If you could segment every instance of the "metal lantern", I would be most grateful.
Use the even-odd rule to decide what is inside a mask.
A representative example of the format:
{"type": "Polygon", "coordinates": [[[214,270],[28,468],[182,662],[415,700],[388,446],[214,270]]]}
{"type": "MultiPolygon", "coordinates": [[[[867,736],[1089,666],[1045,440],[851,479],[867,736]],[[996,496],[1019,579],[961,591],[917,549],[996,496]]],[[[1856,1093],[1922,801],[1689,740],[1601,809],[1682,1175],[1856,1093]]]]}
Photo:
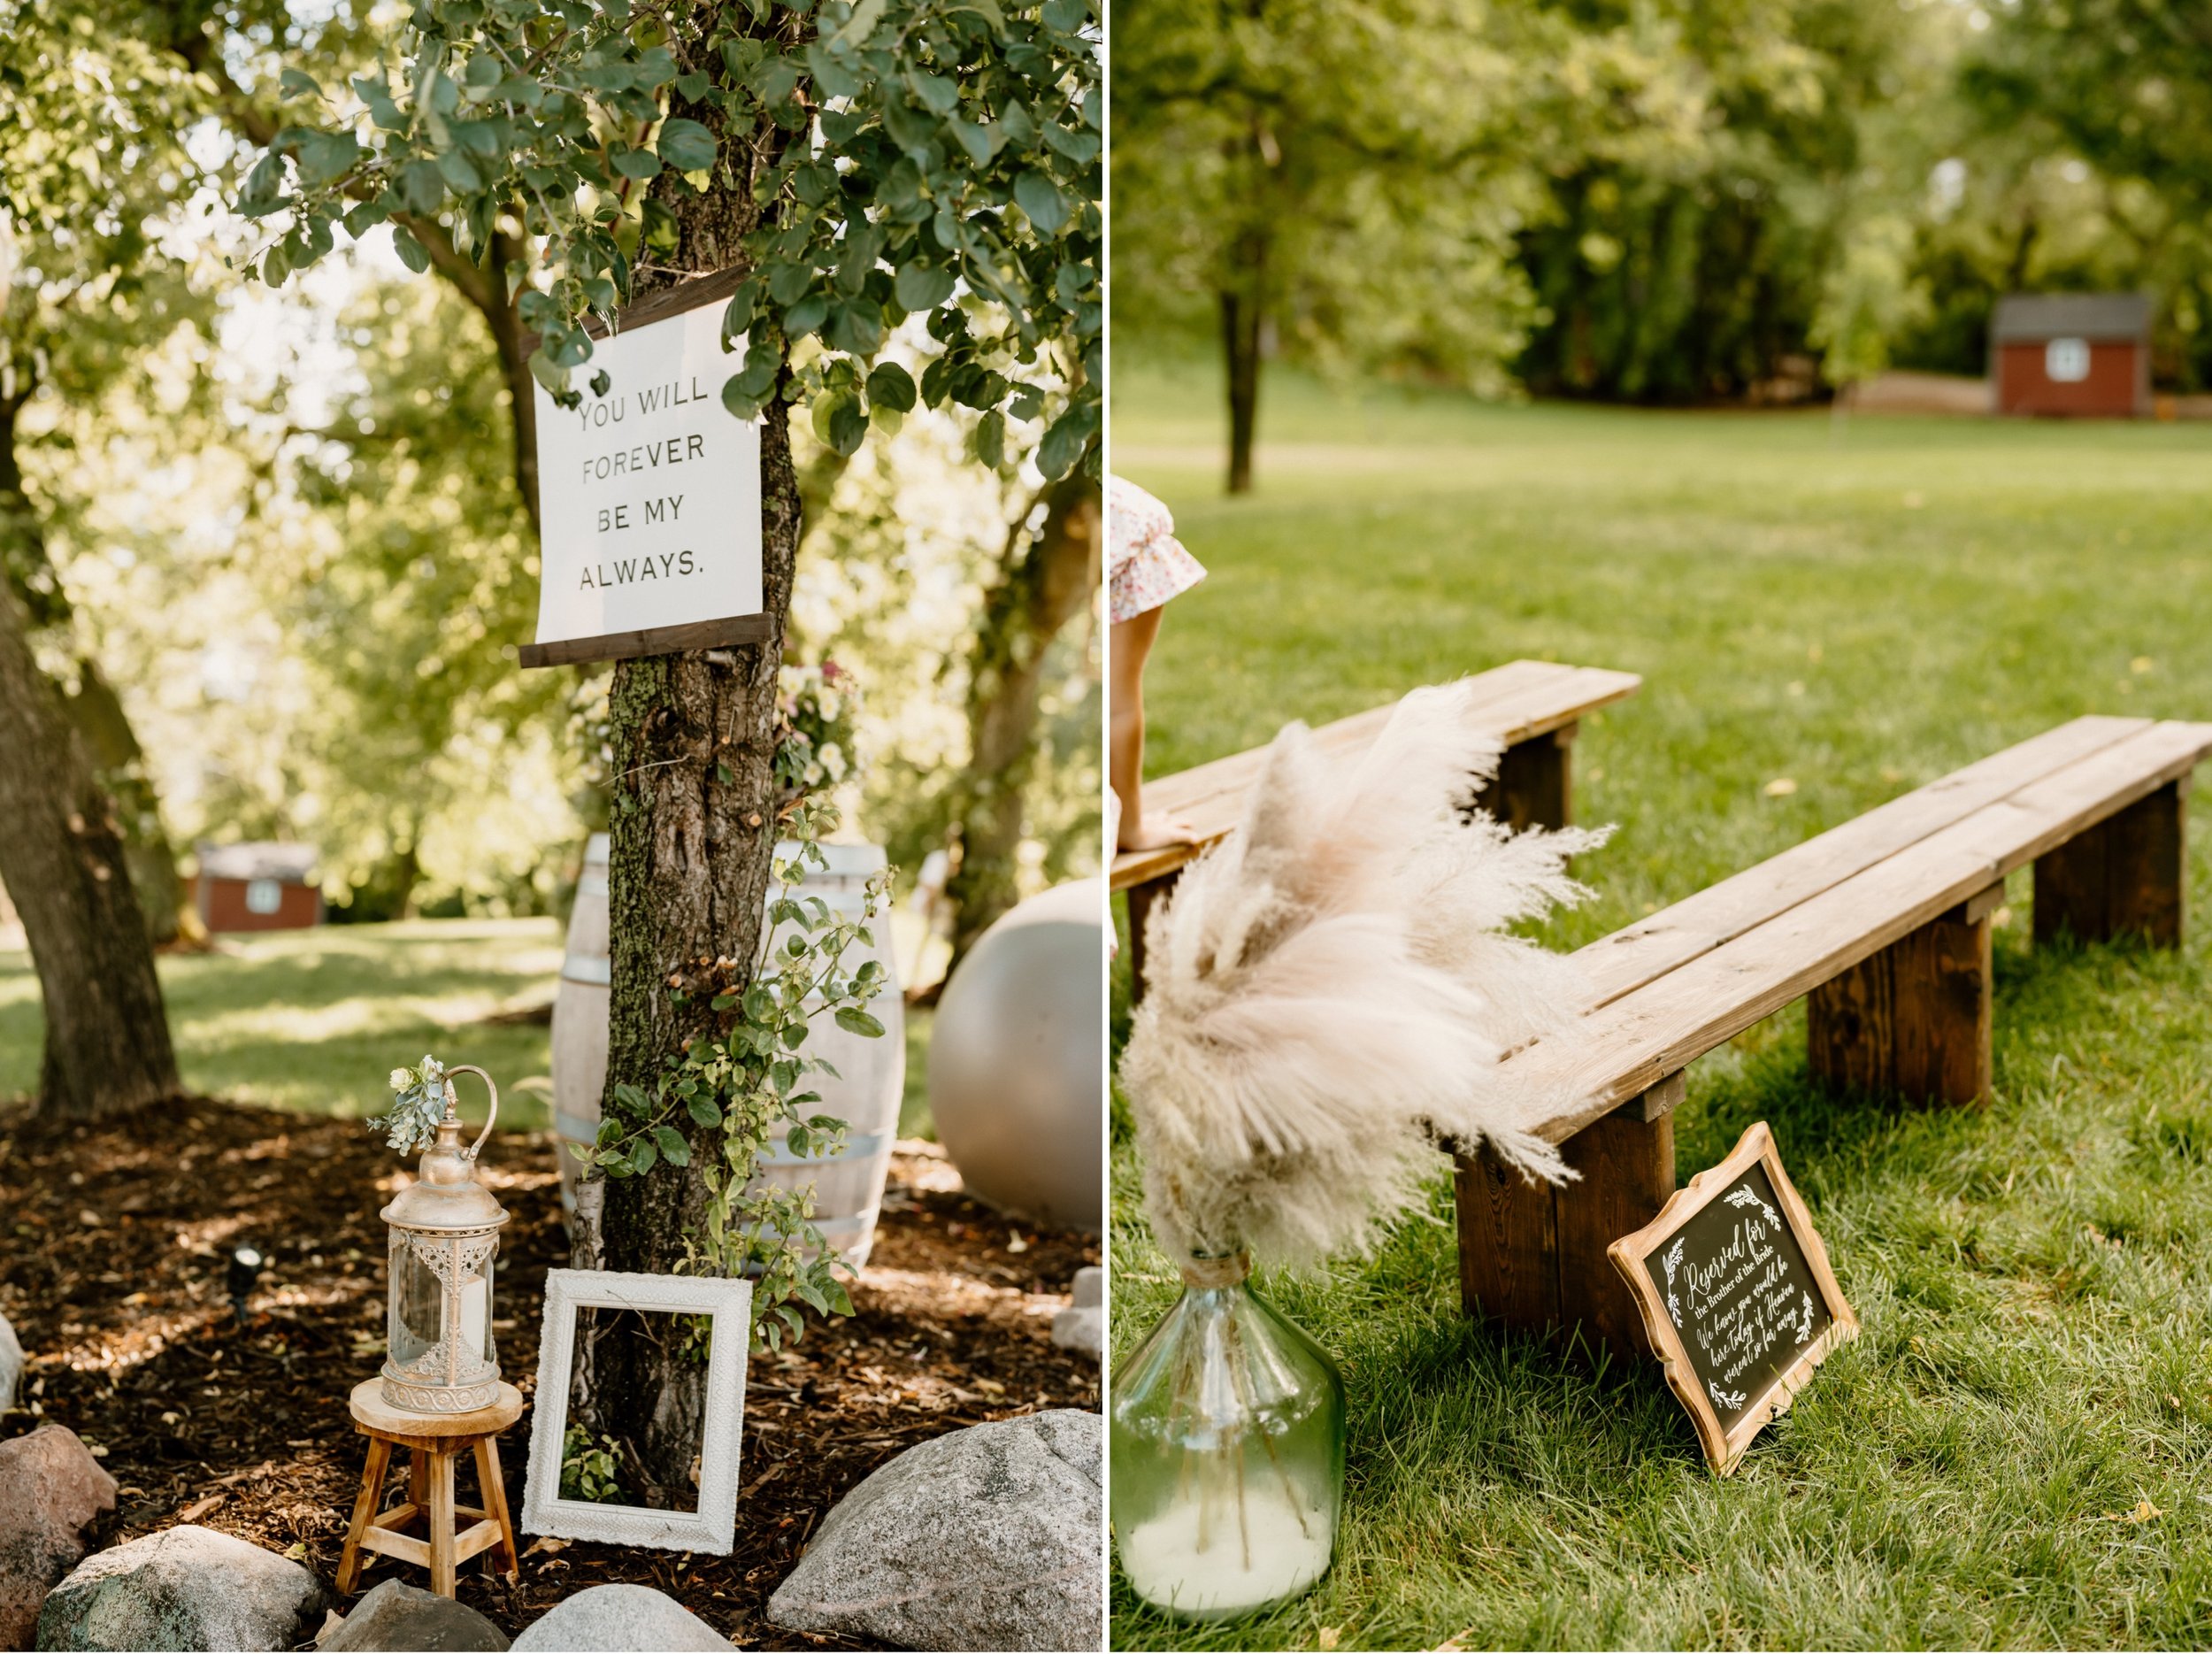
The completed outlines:
{"type": "Polygon", "coordinates": [[[444,1111],[434,1142],[420,1157],[417,1181],[399,1193],[380,1215],[389,1225],[388,1356],[381,1371],[381,1395],[394,1407],[433,1415],[467,1412],[493,1404],[500,1382],[492,1330],[493,1260],[507,1213],[475,1178],[476,1157],[490,1134],[497,1106],[496,1087],[481,1069],[461,1065],[446,1071],[444,1111]],[[473,1144],[462,1148],[451,1075],[475,1073],[490,1091],[492,1116],[473,1144]]]}

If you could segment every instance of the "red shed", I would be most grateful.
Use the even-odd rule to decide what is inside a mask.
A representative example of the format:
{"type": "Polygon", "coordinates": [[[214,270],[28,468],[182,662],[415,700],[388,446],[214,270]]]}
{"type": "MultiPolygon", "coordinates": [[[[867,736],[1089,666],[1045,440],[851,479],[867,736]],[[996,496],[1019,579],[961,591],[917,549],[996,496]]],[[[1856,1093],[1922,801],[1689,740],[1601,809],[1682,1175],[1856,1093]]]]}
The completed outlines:
{"type": "Polygon", "coordinates": [[[196,847],[198,871],[195,882],[195,901],[200,918],[209,933],[271,930],[308,927],[319,924],[323,913],[319,886],[312,880],[318,856],[313,846],[282,842],[249,842],[218,846],[204,843],[196,847]]]}
{"type": "Polygon", "coordinates": [[[1993,319],[1990,339],[1991,372],[1996,412],[2011,414],[2131,417],[2149,413],[2152,301],[2141,294],[2014,295],[2001,298],[1993,319]]]}

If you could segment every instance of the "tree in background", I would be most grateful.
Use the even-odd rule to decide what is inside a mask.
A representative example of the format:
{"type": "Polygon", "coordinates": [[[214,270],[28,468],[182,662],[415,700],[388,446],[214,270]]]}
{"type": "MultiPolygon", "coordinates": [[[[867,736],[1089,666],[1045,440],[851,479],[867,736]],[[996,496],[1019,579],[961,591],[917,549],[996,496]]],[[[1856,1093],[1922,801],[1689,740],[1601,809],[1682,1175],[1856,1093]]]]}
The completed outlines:
{"type": "MultiPolygon", "coordinates": [[[[383,219],[438,224],[457,252],[486,269],[511,246],[541,253],[534,267],[514,264],[518,318],[541,335],[530,369],[565,404],[591,349],[580,319],[692,273],[735,267],[748,273],[723,321],[748,347],[722,394],[733,416],[762,419],[763,590],[772,634],[764,644],[618,662],[612,677],[611,977],[607,1116],[619,1122],[640,1098],[664,1097],[688,1047],[748,1048],[749,998],[780,818],[778,673],[801,509],[787,421],[798,404],[827,445],[846,452],[922,401],[977,409],[978,452],[995,461],[1016,423],[1044,412],[1044,373],[1076,388],[1071,404],[1034,440],[1048,478],[1073,467],[1098,429],[1098,45],[1081,0],[1017,7],[833,0],[822,7],[639,10],[572,0],[549,12],[519,0],[421,0],[395,45],[403,73],[365,72],[334,95],[296,71],[286,85],[314,123],[279,131],[245,183],[242,208],[272,227],[257,268],[276,283],[383,219]],[[879,353],[889,331],[910,314],[925,317],[936,350],[918,379],[879,353]]],[[[722,1241],[711,1169],[757,1146],[724,1142],[724,1119],[749,1117],[756,1099],[695,1092],[675,1123],[601,1152],[607,1194],[595,1250],[615,1269],[742,1268],[746,1251],[699,1253],[703,1233],[722,1241]]],[[[680,1488],[696,1449],[698,1369],[673,1348],[632,1341],[594,1358],[588,1413],[634,1422],[648,1473],[680,1488]]],[[[432,250],[402,221],[394,240],[411,266],[427,269],[432,250]]]]}
{"type": "Polygon", "coordinates": [[[1962,174],[1962,195],[1987,198],[2006,234],[1974,249],[1975,214],[1938,244],[1969,293],[1993,295],[2024,288],[2150,290],[2158,296],[2155,343],[2159,377],[2191,390],[2212,385],[2212,14],[2202,4],[2166,0],[2069,0],[2067,4],[1998,4],[1962,61],[1961,87],[1979,123],[1962,174]]]}
{"type": "MultiPolygon", "coordinates": [[[[0,871],[26,927],[41,981],[46,1027],[41,1108],[81,1119],[123,1112],[174,1094],[180,1089],[149,934],[173,925],[174,873],[127,720],[73,630],[72,609],[49,553],[46,514],[31,495],[21,464],[31,407],[82,412],[197,312],[182,263],[157,240],[198,173],[177,136],[193,115],[193,88],[128,41],[111,41],[86,12],[30,0],[10,7],[0,40],[0,233],[7,255],[0,355],[0,871]],[[147,849],[154,923],[135,894],[129,850],[134,838],[147,849]],[[97,755],[111,758],[121,800],[104,781],[97,755]],[[71,717],[80,708],[97,746],[71,717]],[[40,669],[42,642],[55,670],[40,669]]],[[[66,427],[49,423],[45,441],[67,441],[66,427]]]]}
{"type": "Polygon", "coordinates": [[[1049,653],[1071,620],[1094,609],[1101,579],[1101,493],[1096,481],[1079,471],[1043,488],[1012,525],[997,580],[987,590],[969,664],[967,712],[970,758],[955,806],[961,854],[946,891],[956,910],[951,960],[956,966],[983,932],[1020,898],[1016,856],[1029,829],[1028,815],[1039,744],[1036,735],[1049,653]]]}
{"type": "Polygon", "coordinates": [[[1514,240],[1540,199],[1527,158],[1543,144],[1548,67],[1515,51],[1505,8],[1461,0],[1119,0],[1113,16],[1116,318],[1124,342],[1211,330],[1224,362],[1227,397],[1229,490],[1249,489],[1263,361],[1279,349],[1363,370],[1412,372],[1497,389],[1532,314],[1526,282],[1511,263],[1514,240]]]}

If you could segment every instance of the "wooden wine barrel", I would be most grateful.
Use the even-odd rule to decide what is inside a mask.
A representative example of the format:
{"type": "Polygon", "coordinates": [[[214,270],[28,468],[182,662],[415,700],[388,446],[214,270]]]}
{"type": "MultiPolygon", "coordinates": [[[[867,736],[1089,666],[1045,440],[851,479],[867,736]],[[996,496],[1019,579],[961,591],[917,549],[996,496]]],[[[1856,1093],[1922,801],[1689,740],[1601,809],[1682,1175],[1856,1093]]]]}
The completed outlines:
{"type": "Polygon", "coordinates": [[[557,991],[550,1037],[554,1125],[565,1219],[573,1216],[574,1188],[582,1166],[567,1147],[570,1142],[588,1144],[595,1139],[606,1070],[610,964],[609,959],[608,835],[590,835],[569,923],[564,963],[557,991]]]}
{"type": "MultiPolygon", "coordinates": [[[[853,944],[844,954],[843,967],[849,972],[872,958],[882,967],[886,986],[868,1009],[887,1029],[879,1038],[849,1034],[826,1015],[814,1019],[801,1055],[828,1060],[839,1075],[807,1075],[807,1087],[821,1091],[823,1103],[809,1111],[842,1119],[848,1127],[844,1149],[832,1158],[792,1154],[784,1130],[773,1133],[760,1157],[761,1172],[757,1180],[795,1189],[811,1182],[815,1189],[815,1224],[829,1247],[858,1270],[869,1256],[898,1123],[906,1067],[902,1002],[887,905],[870,926],[873,945],[853,944]]],[[[821,847],[829,865],[811,871],[798,894],[823,898],[839,918],[858,920],[863,911],[864,884],[887,865],[884,850],[877,845],[826,844],[821,847]]],[[[794,853],[794,847],[779,845],[779,857],[794,853]]]]}
{"type": "MultiPolygon", "coordinates": [[[[848,1127],[845,1150],[833,1158],[795,1156],[780,1130],[762,1150],[758,1179],[789,1188],[814,1185],[817,1226],[829,1246],[857,1270],[868,1258],[896,1133],[906,1066],[902,1005],[887,909],[871,925],[874,945],[849,949],[843,963],[849,971],[872,957],[884,970],[887,986],[869,1009],[887,1029],[879,1039],[850,1035],[826,1016],[814,1020],[802,1054],[827,1059],[839,1073],[809,1075],[808,1086],[822,1093],[823,1102],[808,1111],[843,1119],[848,1127]]],[[[556,1004],[552,1039],[555,1126],[559,1137],[564,1212],[572,1213],[574,1181],[581,1165],[565,1148],[568,1142],[589,1143],[595,1137],[605,1078],[608,981],[606,837],[594,835],[571,921],[568,949],[556,1004]]],[[[811,872],[799,893],[824,899],[841,917],[859,918],[866,881],[887,865],[879,845],[822,845],[829,866],[811,872]]],[[[795,853],[795,846],[779,845],[780,858],[795,853]]]]}

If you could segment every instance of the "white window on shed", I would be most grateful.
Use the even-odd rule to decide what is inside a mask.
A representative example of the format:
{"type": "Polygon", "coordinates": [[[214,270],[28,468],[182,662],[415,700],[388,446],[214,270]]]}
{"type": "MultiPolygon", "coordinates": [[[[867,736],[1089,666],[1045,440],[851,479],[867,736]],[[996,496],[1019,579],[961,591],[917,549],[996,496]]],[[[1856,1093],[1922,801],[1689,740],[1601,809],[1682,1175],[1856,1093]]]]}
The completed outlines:
{"type": "Polygon", "coordinates": [[[248,912],[258,915],[277,914],[281,905],[282,888],[279,881],[260,877],[248,881],[245,895],[245,902],[248,912]]]}
{"type": "Polygon", "coordinates": [[[2091,364],[2091,351],[2087,341],[2078,337],[2059,337],[2047,341],[2046,353],[2046,371],[2048,380],[2057,383],[2078,383],[2088,378],[2091,364]]]}

